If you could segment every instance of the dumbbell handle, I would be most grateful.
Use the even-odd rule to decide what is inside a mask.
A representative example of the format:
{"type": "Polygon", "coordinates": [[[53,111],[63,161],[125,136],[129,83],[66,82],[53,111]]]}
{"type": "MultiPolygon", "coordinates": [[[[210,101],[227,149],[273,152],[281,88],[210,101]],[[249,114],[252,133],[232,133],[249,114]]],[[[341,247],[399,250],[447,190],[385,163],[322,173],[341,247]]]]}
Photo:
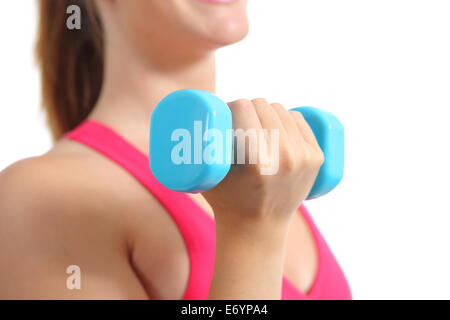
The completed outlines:
{"type": "MultiPolygon", "coordinates": [[[[160,183],[170,189],[181,192],[199,192],[209,190],[220,182],[226,175],[230,168],[230,162],[218,163],[211,164],[195,161],[199,150],[192,150],[192,135],[194,139],[198,134],[198,123],[201,122],[201,132],[219,131],[224,138],[232,128],[232,118],[230,109],[223,101],[213,94],[206,91],[190,89],[186,89],[173,92],[160,101],[152,113],[150,129],[150,167],[153,174],[160,183]],[[182,159],[195,159],[190,163],[174,161],[173,155],[179,150],[182,159]],[[188,148],[182,148],[184,142],[188,143],[188,148]]],[[[344,131],[342,125],[336,117],[328,112],[310,107],[301,107],[292,109],[301,112],[313,131],[325,157],[325,161],[320,170],[310,193],[308,199],[319,197],[331,191],[342,179],[344,163],[344,131]]],[[[200,156],[207,146],[207,142],[201,142],[200,156]]],[[[228,152],[232,145],[225,145],[224,150],[228,152]]]]}

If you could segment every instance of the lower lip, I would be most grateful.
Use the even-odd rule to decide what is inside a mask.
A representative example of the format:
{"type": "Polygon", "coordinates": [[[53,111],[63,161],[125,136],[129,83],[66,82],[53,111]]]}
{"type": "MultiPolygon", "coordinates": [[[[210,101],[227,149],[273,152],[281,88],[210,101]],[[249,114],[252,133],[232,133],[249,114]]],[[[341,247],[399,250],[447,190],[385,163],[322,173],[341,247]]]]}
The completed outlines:
{"type": "Polygon", "coordinates": [[[199,1],[212,4],[225,4],[232,3],[240,0],[199,0],[199,1]]]}

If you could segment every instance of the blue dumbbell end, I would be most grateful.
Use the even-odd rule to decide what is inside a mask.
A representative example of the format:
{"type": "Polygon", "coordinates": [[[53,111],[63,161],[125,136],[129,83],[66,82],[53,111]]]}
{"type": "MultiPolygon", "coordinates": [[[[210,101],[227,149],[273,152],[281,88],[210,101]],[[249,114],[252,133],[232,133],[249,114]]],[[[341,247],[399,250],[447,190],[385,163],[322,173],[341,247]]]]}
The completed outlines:
{"type": "Polygon", "coordinates": [[[150,169],[157,180],[166,187],[172,190],[180,192],[199,192],[209,190],[219,183],[227,174],[231,165],[231,154],[219,150],[232,150],[231,146],[223,146],[225,136],[232,130],[232,118],[231,111],[225,103],[213,94],[206,91],[191,89],[184,89],[172,93],[167,96],[155,107],[151,118],[149,151],[150,169]]]}
{"type": "Polygon", "coordinates": [[[320,170],[310,193],[308,199],[316,198],[326,194],[335,188],[342,179],[344,171],[344,129],[340,121],[332,114],[326,111],[311,107],[300,107],[292,109],[293,110],[301,112],[303,116],[308,123],[314,133],[317,140],[324,154],[325,160],[320,170]]]}

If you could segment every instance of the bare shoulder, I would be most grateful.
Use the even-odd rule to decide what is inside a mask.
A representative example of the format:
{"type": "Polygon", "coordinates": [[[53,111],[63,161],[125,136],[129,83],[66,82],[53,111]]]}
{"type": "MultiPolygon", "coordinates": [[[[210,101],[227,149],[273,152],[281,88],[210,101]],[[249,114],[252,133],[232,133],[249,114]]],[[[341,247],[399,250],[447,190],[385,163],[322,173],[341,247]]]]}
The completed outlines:
{"type": "Polygon", "coordinates": [[[93,153],[74,145],[58,147],[43,156],[21,160],[0,172],[0,268],[1,298],[123,298],[143,298],[147,297],[141,284],[129,264],[128,240],[127,236],[130,225],[126,220],[120,206],[125,205],[119,196],[120,192],[127,192],[127,182],[120,186],[124,189],[116,188],[114,182],[120,185],[122,172],[115,170],[113,164],[93,153]],[[79,266],[84,275],[84,291],[66,289],[67,268],[73,265],[79,266]]]}
{"type": "MultiPolygon", "coordinates": [[[[89,175],[95,168],[95,164],[89,154],[73,153],[66,153],[58,151],[52,151],[41,156],[21,160],[4,169],[0,174],[0,219],[5,218],[5,211],[10,214],[20,212],[32,212],[36,214],[43,212],[48,215],[55,211],[61,211],[62,208],[71,208],[78,207],[84,203],[89,202],[89,194],[87,188],[91,181],[88,180],[89,175]]],[[[67,210],[68,215],[73,210],[67,210]]]]}
{"type": "MultiPolygon", "coordinates": [[[[110,222],[121,218],[121,202],[129,208],[133,204],[138,204],[140,200],[149,198],[147,193],[136,180],[111,160],[84,146],[70,141],[59,142],[50,152],[41,156],[22,160],[17,162],[0,172],[0,219],[5,216],[5,212],[30,212],[40,218],[49,218],[53,215],[57,215],[59,219],[76,215],[77,219],[83,219],[104,218],[105,213],[110,222]]],[[[151,207],[151,203],[146,203],[147,207],[151,207]]]]}
{"type": "Polygon", "coordinates": [[[21,160],[13,164],[0,172],[0,212],[21,211],[31,209],[38,212],[42,205],[50,206],[55,205],[59,202],[70,199],[65,191],[65,197],[58,197],[58,194],[75,184],[69,182],[71,177],[76,166],[71,167],[70,163],[71,161],[70,157],[52,156],[42,156],[21,160]]]}

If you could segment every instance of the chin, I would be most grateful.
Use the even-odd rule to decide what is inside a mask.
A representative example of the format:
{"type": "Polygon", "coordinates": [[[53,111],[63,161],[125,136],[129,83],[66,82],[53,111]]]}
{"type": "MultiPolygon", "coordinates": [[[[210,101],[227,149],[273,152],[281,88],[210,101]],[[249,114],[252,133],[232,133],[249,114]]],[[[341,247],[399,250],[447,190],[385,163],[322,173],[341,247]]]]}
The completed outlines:
{"type": "MultiPolygon", "coordinates": [[[[230,45],[243,40],[249,32],[249,25],[246,5],[247,1],[243,0],[238,0],[227,6],[218,5],[206,6],[201,5],[195,12],[195,14],[190,15],[189,24],[188,28],[206,41],[214,48],[230,45]]],[[[194,0],[199,4],[201,0],[194,0]]]]}
{"type": "Polygon", "coordinates": [[[209,47],[215,49],[236,43],[244,39],[247,35],[249,31],[249,24],[246,12],[242,11],[240,12],[235,12],[231,15],[217,15],[212,19],[204,20],[200,27],[196,31],[200,31],[198,35],[209,43],[209,47]]]}
{"type": "Polygon", "coordinates": [[[240,23],[233,23],[226,25],[222,25],[215,29],[213,33],[211,33],[209,39],[212,43],[213,47],[218,48],[236,43],[244,39],[247,35],[249,31],[248,23],[238,22],[240,23]]]}

